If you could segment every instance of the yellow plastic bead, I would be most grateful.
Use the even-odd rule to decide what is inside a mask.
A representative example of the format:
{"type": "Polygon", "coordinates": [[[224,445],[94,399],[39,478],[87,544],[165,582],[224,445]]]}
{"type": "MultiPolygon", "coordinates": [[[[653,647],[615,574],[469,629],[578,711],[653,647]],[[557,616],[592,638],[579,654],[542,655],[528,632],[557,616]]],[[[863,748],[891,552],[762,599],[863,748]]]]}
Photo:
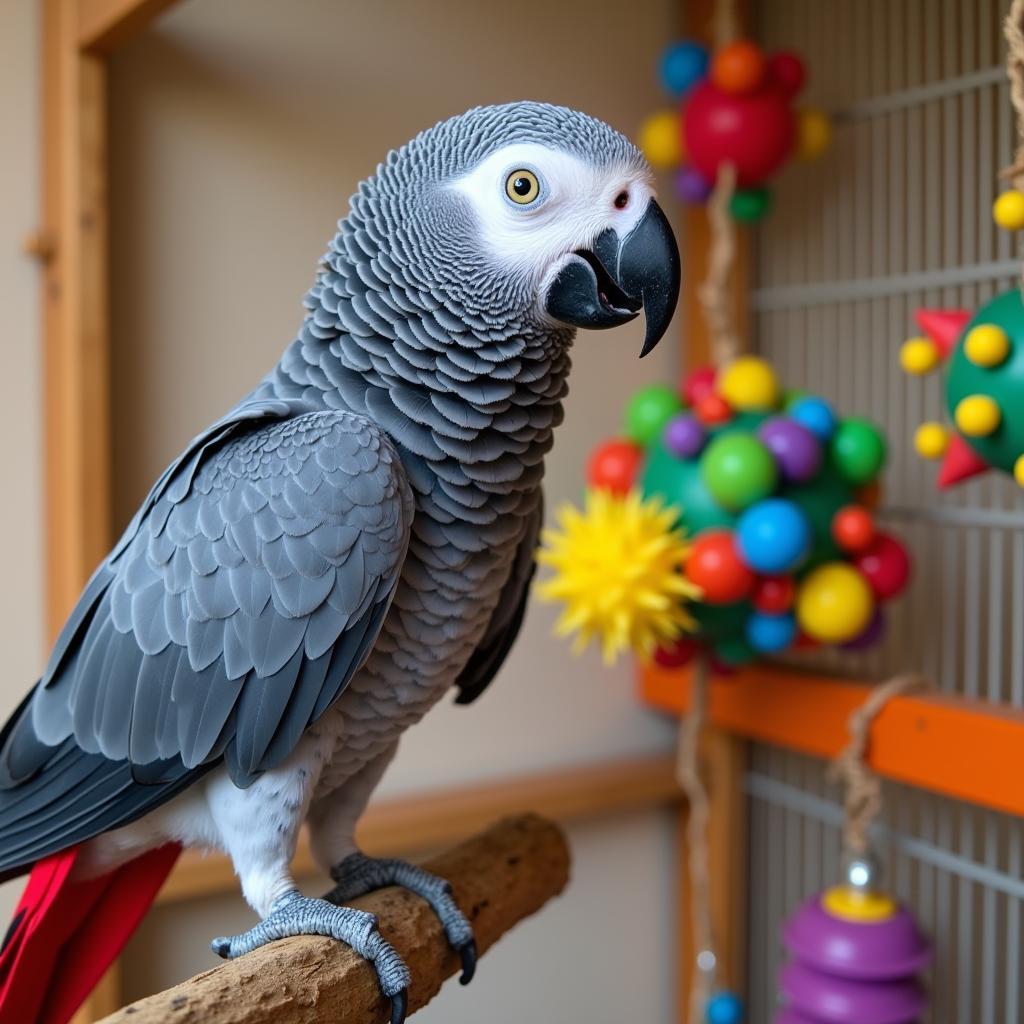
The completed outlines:
{"type": "Polygon", "coordinates": [[[1014,477],[1019,486],[1024,487],[1024,455],[1020,455],[1015,462],[1013,472],[1014,477]]]}
{"type": "Polygon", "coordinates": [[[971,437],[981,437],[990,435],[997,429],[1001,421],[1001,411],[995,400],[986,395],[976,394],[962,399],[957,405],[954,416],[958,429],[964,434],[971,437]]]}
{"type": "Polygon", "coordinates": [[[964,352],[968,360],[975,365],[988,368],[1000,365],[1009,355],[1010,343],[1006,332],[996,324],[982,324],[973,328],[967,333],[964,343],[964,352]]]}
{"type": "Polygon", "coordinates": [[[777,407],[780,395],[777,376],[769,363],[759,357],[745,356],[733,361],[721,370],[717,382],[718,391],[734,409],[745,411],[768,411],[777,407]]]}
{"type": "Polygon", "coordinates": [[[640,128],[638,142],[640,148],[651,165],[658,169],[670,169],[681,164],[683,160],[683,152],[680,120],[678,112],[674,110],[664,110],[651,115],[645,119],[640,128]]]}
{"type": "Polygon", "coordinates": [[[939,365],[941,358],[938,348],[932,340],[926,337],[915,337],[904,342],[900,350],[900,363],[906,373],[917,376],[929,373],[939,365]]]}
{"type": "Polygon", "coordinates": [[[857,569],[845,562],[830,562],[812,570],[799,587],[796,600],[796,619],[806,634],[822,642],[838,644],[854,639],[867,627],[874,611],[874,598],[867,580],[857,569]]]}
{"type": "Polygon", "coordinates": [[[830,119],[823,111],[811,107],[800,111],[798,116],[796,152],[798,159],[808,161],[817,159],[827,150],[831,142],[832,130],[830,119]]]}
{"type": "Polygon", "coordinates": [[[1016,190],[1011,190],[1001,194],[994,202],[992,210],[995,223],[1004,229],[1015,231],[1024,228],[1024,194],[1016,190]]]}
{"type": "Polygon", "coordinates": [[[920,456],[926,459],[938,459],[944,455],[949,445],[949,432],[942,424],[931,422],[922,424],[915,433],[914,440],[915,449],[920,456]]]}
{"type": "Polygon", "coordinates": [[[865,923],[884,921],[894,916],[897,911],[897,905],[894,900],[883,894],[862,891],[846,886],[835,886],[826,891],[822,899],[822,905],[831,916],[852,922],[865,923]]]}

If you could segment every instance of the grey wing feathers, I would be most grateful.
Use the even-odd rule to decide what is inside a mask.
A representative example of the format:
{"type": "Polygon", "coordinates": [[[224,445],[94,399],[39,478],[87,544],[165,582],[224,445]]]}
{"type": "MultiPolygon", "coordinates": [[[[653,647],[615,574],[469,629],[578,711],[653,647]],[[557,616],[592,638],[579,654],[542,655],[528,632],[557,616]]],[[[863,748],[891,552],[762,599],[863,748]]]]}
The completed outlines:
{"type": "Polygon", "coordinates": [[[125,537],[90,582],[63,632],[45,676],[0,736],[0,871],[42,855],[60,836],[41,827],[61,806],[78,808],[83,820],[75,835],[93,828],[91,835],[145,812],[222,760],[242,786],[287,757],[306,728],[330,706],[370,652],[397,584],[412,522],[412,498],[399,458],[384,434],[367,419],[345,412],[316,412],[263,424],[264,412],[237,437],[199,439],[176,465],[189,478],[186,486],[173,471],[164,475],[125,537]],[[84,795],[83,761],[94,761],[93,776],[103,782],[84,795]],[[32,820],[41,824],[34,842],[32,820]]]}
{"type": "Polygon", "coordinates": [[[459,704],[469,704],[479,697],[495,677],[517,638],[525,616],[530,587],[536,568],[535,556],[543,517],[543,503],[541,500],[517,549],[512,571],[480,645],[474,652],[456,681],[458,692],[455,702],[459,704]]]}

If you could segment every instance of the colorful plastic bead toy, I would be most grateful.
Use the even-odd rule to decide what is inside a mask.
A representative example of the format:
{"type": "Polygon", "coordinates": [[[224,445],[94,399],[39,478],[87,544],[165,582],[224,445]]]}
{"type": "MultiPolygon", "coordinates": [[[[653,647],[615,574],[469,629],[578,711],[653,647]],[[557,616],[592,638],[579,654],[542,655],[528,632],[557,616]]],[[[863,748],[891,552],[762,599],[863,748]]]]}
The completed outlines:
{"type": "Polygon", "coordinates": [[[764,185],[790,157],[810,161],[822,155],[831,141],[831,124],[826,114],[816,109],[794,110],[794,100],[805,84],[806,72],[802,59],[787,51],[768,55],[750,40],[736,40],[712,52],[692,41],[677,42],[666,50],[661,61],[661,83],[679,106],[655,112],[642,123],[637,141],[653,167],[665,170],[676,168],[676,190],[683,202],[702,205],[709,197],[720,168],[728,162],[737,170],[737,190],[730,200],[730,213],[738,223],[759,220],[771,206],[771,192],[764,185]]]}

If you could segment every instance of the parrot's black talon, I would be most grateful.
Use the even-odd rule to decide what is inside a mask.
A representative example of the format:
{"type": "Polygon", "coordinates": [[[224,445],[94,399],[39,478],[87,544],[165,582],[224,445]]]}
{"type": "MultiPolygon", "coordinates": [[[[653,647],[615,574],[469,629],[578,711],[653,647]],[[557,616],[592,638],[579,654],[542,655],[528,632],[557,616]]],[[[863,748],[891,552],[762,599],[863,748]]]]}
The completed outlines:
{"type": "Polygon", "coordinates": [[[477,948],[475,940],[471,938],[457,949],[461,960],[462,968],[462,972],[459,980],[461,985],[468,985],[472,980],[475,974],[478,956],[477,948]]]}
{"type": "Polygon", "coordinates": [[[407,1016],[408,1008],[408,997],[407,990],[403,988],[391,996],[391,1011],[390,1024],[404,1024],[407,1016]]]}
{"type": "Polygon", "coordinates": [[[229,938],[217,938],[212,941],[210,945],[213,952],[222,958],[229,959],[231,946],[229,938]]]}

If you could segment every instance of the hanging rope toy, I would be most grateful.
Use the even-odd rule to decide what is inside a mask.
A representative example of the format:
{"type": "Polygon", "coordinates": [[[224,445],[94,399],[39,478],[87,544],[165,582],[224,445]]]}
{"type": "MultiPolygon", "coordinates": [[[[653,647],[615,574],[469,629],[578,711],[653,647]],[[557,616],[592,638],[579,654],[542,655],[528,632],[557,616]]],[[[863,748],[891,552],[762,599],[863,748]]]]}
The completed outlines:
{"type": "Polygon", "coordinates": [[[754,356],[739,356],[717,370],[703,367],[685,377],[680,392],[661,384],[638,391],[627,405],[624,436],[598,446],[589,463],[589,486],[618,493],[636,486],[644,498],[676,510],[676,524],[692,539],[682,563],[684,576],[702,595],[688,606],[696,625],[684,643],[662,647],[656,657],[663,666],[680,666],[703,649],[719,668],[735,668],[761,656],[824,643],[859,650],[878,642],[884,630],[884,604],[902,592],[910,576],[910,559],[900,540],[876,527],[872,507],[877,498],[877,478],[885,462],[886,442],[880,430],[862,417],[842,417],[820,396],[783,390],[770,363],[754,356]]]}
{"type": "Polygon", "coordinates": [[[804,903],[784,926],[784,941],[791,958],[779,977],[785,1005],[774,1024],[827,1024],[838,1021],[908,1022],[918,1020],[926,1006],[926,995],[916,976],[930,961],[931,951],[908,909],[879,889],[880,873],[878,859],[870,847],[869,830],[881,807],[881,782],[868,766],[865,757],[870,726],[890,698],[925,687],[918,676],[900,676],[875,688],[864,705],[851,715],[849,726],[851,741],[832,766],[845,786],[844,881],[804,903]]]}
{"type": "Polygon", "coordinates": [[[831,141],[829,117],[817,109],[794,110],[793,103],[805,84],[806,73],[803,61],[790,51],[767,55],[751,40],[731,38],[712,51],[690,40],[677,43],[666,49],[661,62],[661,83],[679,105],[653,113],[641,126],[638,142],[653,167],[676,171],[676,190],[682,201],[697,205],[707,202],[725,164],[733,166],[737,174],[736,189],[729,202],[729,214],[739,222],[757,221],[770,207],[770,193],[765,183],[793,156],[810,161],[822,155],[831,141]]]}

